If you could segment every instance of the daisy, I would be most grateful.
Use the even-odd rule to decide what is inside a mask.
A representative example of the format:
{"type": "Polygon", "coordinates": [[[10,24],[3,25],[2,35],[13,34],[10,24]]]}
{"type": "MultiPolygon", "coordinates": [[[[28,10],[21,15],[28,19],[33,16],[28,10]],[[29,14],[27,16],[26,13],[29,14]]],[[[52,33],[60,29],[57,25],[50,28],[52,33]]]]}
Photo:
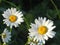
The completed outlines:
{"type": "Polygon", "coordinates": [[[5,29],[2,34],[1,36],[2,38],[2,42],[3,40],[4,44],[8,43],[8,41],[12,40],[10,39],[11,37],[11,32],[10,32],[6,29],[5,29]]]}
{"type": "Polygon", "coordinates": [[[30,42],[30,45],[40,45],[42,44],[38,43],[37,44],[33,42],[30,42]]]}
{"type": "Polygon", "coordinates": [[[31,28],[29,30],[29,36],[34,37],[34,40],[38,39],[36,40],[40,42],[42,41],[44,45],[45,44],[45,40],[48,40],[48,36],[49,38],[53,38],[55,35],[57,33],[52,30],[57,26],[55,26],[53,25],[53,21],[49,20],[50,19],[46,20],[45,16],[44,18],[40,17],[42,18],[39,17],[38,19],[35,19],[35,24],[31,23],[30,27],[31,25],[31,28]]]}
{"type": "Polygon", "coordinates": [[[30,35],[28,39],[28,44],[31,45],[42,45],[42,42],[38,42],[36,39],[34,42],[34,37],[30,37],[30,35]]]}
{"type": "Polygon", "coordinates": [[[13,26],[18,27],[18,24],[22,24],[20,23],[24,21],[22,17],[23,16],[22,12],[17,11],[16,8],[12,8],[10,9],[6,9],[8,10],[4,11],[4,14],[2,14],[5,19],[2,21],[4,21],[4,25],[5,23],[8,27],[9,25],[11,29],[12,27],[13,26]]]}

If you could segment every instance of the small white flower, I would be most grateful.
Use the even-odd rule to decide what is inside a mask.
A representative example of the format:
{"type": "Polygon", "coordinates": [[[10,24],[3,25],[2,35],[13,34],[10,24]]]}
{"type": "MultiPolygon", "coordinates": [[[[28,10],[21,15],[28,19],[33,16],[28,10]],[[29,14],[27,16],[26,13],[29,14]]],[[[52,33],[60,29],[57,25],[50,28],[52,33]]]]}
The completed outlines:
{"type": "Polygon", "coordinates": [[[42,45],[39,41],[37,44],[33,42],[30,42],[30,45],[42,45]]]}
{"type": "Polygon", "coordinates": [[[22,17],[23,16],[22,12],[17,11],[16,8],[12,8],[10,9],[6,9],[8,10],[4,11],[4,14],[2,14],[5,19],[2,21],[4,21],[4,25],[5,23],[8,27],[9,25],[11,29],[12,27],[13,26],[18,27],[18,24],[22,24],[20,23],[24,21],[22,17]]]}
{"type": "Polygon", "coordinates": [[[35,24],[31,23],[30,27],[31,25],[31,28],[29,30],[30,34],[29,32],[29,36],[34,37],[34,42],[37,38],[37,41],[41,42],[42,40],[43,44],[45,44],[45,40],[48,40],[48,37],[53,38],[55,35],[57,33],[52,30],[57,26],[53,26],[53,21],[49,20],[50,19],[46,20],[46,18],[42,18],[42,16],[40,19],[40,17],[37,19],[35,19],[35,24]]]}
{"type": "Polygon", "coordinates": [[[12,40],[10,39],[11,37],[11,32],[9,32],[6,28],[3,32],[1,38],[2,36],[2,42],[3,40],[4,44],[9,42],[8,41],[12,40]]]}
{"type": "Polygon", "coordinates": [[[34,37],[29,36],[29,39],[28,44],[33,45],[42,45],[42,42],[40,42],[36,40],[34,42],[34,37]]]}

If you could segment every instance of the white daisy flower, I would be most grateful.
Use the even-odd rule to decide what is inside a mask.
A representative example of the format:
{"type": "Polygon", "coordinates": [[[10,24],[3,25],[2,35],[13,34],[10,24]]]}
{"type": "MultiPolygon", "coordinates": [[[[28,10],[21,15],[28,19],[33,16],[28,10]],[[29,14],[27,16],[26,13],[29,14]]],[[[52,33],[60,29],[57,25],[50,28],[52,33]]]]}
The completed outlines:
{"type": "Polygon", "coordinates": [[[42,43],[38,42],[39,43],[31,42],[30,41],[29,45],[44,45],[42,43]]]}
{"type": "Polygon", "coordinates": [[[57,33],[52,30],[57,26],[53,26],[53,21],[49,20],[50,19],[46,20],[46,18],[42,18],[42,16],[40,19],[40,17],[37,19],[35,19],[35,24],[31,23],[30,27],[31,25],[31,28],[29,30],[30,34],[29,32],[29,36],[34,37],[34,40],[38,39],[36,40],[40,42],[42,41],[44,45],[45,44],[45,40],[48,40],[48,36],[49,38],[53,38],[55,35],[57,33]]]}
{"type": "Polygon", "coordinates": [[[11,29],[12,27],[13,26],[18,27],[18,24],[22,24],[20,23],[24,21],[22,17],[23,16],[22,12],[17,11],[16,8],[12,8],[10,9],[6,9],[8,10],[4,11],[4,14],[2,14],[5,19],[2,21],[4,21],[4,25],[5,23],[8,27],[9,25],[11,29]]]}
{"type": "Polygon", "coordinates": [[[2,42],[3,40],[4,44],[8,43],[8,41],[12,40],[10,39],[11,37],[11,32],[9,32],[6,28],[3,32],[1,38],[2,36],[2,42]]]}
{"type": "Polygon", "coordinates": [[[30,45],[42,45],[42,44],[38,42],[37,44],[33,42],[30,42],[30,45]]]}
{"type": "Polygon", "coordinates": [[[42,45],[42,42],[40,42],[36,40],[34,42],[34,37],[29,36],[29,39],[28,44],[31,45],[42,45]]]}

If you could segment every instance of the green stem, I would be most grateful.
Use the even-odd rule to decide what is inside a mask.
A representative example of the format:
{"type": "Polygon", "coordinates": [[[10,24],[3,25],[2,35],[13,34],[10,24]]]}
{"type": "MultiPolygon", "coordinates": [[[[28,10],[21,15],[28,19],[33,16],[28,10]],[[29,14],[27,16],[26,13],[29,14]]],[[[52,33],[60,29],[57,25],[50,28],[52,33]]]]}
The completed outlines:
{"type": "Polygon", "coordinates": [[[1,37],[1,33],[0,35],[1,37]]]}
{"type": "Polygon", "coordinates": [[[7,43],[3,43],[3,45],[9,45],[7,43]]]}
{"type": "Polygon", "coordinates": [[[26,18],[24,16],[24,19],[28,29],[30,28],[30,27],[26,18]]]}
{"type": "Polygon", "coordinates": [[[12,28],[10,28],[10,32],[12,32],[12,28]]]}
{"type": "Polygon", "coordinates": [[[46,45],[44,44],[42,43],[42,45],[46,45]]]}
{"type": "Polygon", "coordinates": [[[27,43],[24,45],[29,45],[27,43]]]}
{"type": "Polygon", "coordinates": [[[60,17],[59,14],[60,16],[59,11],[56,5],[53,0],[51,0],[51,1],[55,8],[60,19],[60,17]]]}
{"type": "Polygon", "coordinates": [[[2,45],[1,41],[0,40],[0,45],[2,45]]]}

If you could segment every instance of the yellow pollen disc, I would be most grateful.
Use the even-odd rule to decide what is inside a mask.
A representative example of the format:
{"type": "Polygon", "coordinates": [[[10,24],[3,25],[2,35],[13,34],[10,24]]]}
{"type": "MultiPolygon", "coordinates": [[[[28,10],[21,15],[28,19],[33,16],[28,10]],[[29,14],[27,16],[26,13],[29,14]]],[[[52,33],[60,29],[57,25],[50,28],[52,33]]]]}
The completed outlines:
{"type": "Polygon", "coordinates": [[[40,26],[38,29],[38,33],[42,35],[46,33],[48,30],[46,26],[40,26]]]}
{"type": "Polygon", "coordinates": [[[4,32],[2,35],[2,38],[6,38],[6,34],[4,32]]]}
{"type": "Polygon", "coordinates": [[[9,21],[11,22],[15,22],[17,20],[17,16],[13,15],[9,16],[9,21]]]}

